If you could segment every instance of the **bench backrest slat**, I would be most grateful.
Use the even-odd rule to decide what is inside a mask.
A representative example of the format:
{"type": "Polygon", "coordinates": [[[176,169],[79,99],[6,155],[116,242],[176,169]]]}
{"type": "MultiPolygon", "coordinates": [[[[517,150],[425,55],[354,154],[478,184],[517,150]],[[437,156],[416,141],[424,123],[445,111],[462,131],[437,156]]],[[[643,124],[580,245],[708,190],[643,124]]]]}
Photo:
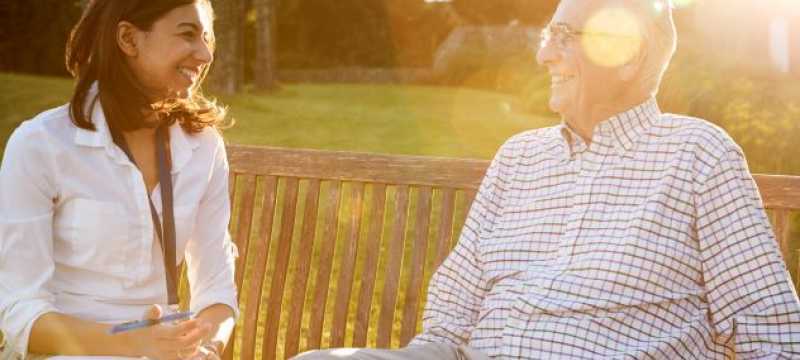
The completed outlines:
{"type": "Polygon", "coordinates": [[[356,258],[358,254],[358,243],[360,231],[362,205],[363,207],[364,183],[355,183],[351,190],[348,213],[343,219],[344,223],[343,245],[340,254],[335,259],[340,261],[338,270],[337,289],[333,311],[333,321],[331,332],[330,347],[340,347],[344,345],[350,299],[352,292],[356,258]]]}
{"type": "Polygon", "coordinates": [[[334,249],[336,241],[336,235],[338,224],[338,212],[341,202],[341,182],[335,181],[331,184],[327,199],[328,206],[324,209],[325,213],[320,246],[320,255],[314,264],[317,269],[315,285],[313,295],[313,305],[311,311],[307,344],[306,349],[312,349],[319,348],[321,344],[323,328],[323,321],[325,315],[333,262],[334,249]]]}
{"type": "Polygon", "coordinates": [[[255,174],[260,175],[268,171],[270,175],[303,178],[335,179],[346,181],[393,184],[424,185],[436,187],[477,188],[489,162],[480,160],[373,154],[264,147],[238,146],[228,153],[231,169],[238,173],[255,174]]]}
{"type": "Polygon", "coordinates": [[[417,328],[417,321],[419,310],[423,279],[423,273],[427,251],[429,225],[431,214],[432,188],[428,187],[420,187],[417,194],[416,217],[413,234],[413,240],[410,274],[405,293],[405,306],[403,311],[402,326],[400,336],[400,342],[404,344],[409,342],[416,332],[417,328]]]}
{"type": "MultiPolygon", "coordinates": [[[[296,270],[295,271],[292,292],[293,300],[289,304],[289,315],[287,323],[286,342],[286,354],[296,354],[298,350],[301,333],[301,327],[303,311],[305,303],[305,299],[307,288],[308,277],[311,265],[309,261],[296,261],[294,265],[296,270]]],[[[306,200],[303,225],[300,240],[298,244],[298,259],[311,259],[312,255],[312,250],[314,243],[321,183],[319,179],[312,179],[309,183],[308,189],[306,193],[306,200]]]]}
{"type": "Polygon", "coordinates": [[[263,345],[263,354],[269,354],[275,353],[277,344],[279,328],[281,320],[284,292],[293,242],[293,233],[298,195],[298,178],[286,178],[281,222],[274,268],[271,277],[271,282],[266,311],[266,322],[263,345]]]}
{"type": "Polygon", "coordinates": [[[365,246],[363,250],[364,254],[364,262],[360,279],[361,284],[357,304],[353,338],[353,347],[364,347],[367,343],[367,335],[371,313],[371,307],[373,299],[373,292],[376,284],[378,260],[380,255],[380,240],[384,225],[384,221],[386,201],[386,184],[375,184],[373,187],[372,200],[370,212],[371,217],[369,221],[367,236],[364,242],[368,243],[375,243],[370,246],[365,246]]]}
{"type": "Polygon", "coordinates": [[[390,347],[391,335],[394,323],[395,312],[401,272],[401,262],[404,248],[405,232],[407,221],[407,208],[409,200],[410,188],[404,184],[396,188],[394,203],[395,205],[392,218],[385,258],[387,259],[384,281],[384,287],[378,314],[377,343],[377,347],[390,347]]]}
{"type": "MultiPolygon", "coordinates": [[[[455,244],[488,162],[484,160],[453,159],[243,146],[230,146],[228,150],[231,172],[230,186],[233,211],[231,230],[239,250],[236,279],[243,311],[234,336],[234,346],[229,346],[224,359],[284,359],[309,349],[336,347],[397,347],[405,345],[420,330],[422,310],[430,277],[455,244]]],[[[785,259],[789,260],[792,211],[800,209],[800,177],[765,175],[755,175],[756,180],[785,259]]]]}

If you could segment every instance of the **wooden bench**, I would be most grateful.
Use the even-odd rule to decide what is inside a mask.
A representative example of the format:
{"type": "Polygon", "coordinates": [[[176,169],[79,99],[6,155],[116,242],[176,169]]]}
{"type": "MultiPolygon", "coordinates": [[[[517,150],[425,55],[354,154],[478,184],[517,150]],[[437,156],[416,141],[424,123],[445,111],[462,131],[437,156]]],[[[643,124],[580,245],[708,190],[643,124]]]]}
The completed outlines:
{"type": "MultiPolygon", "coordinates": [[[[234,206],[231,232],[239,248],[236,277],[242,314],[236,327],[233,344],[226,352],[225,359],[283,359],[309,349],[336,347],[401,347],[419,331],[428,279],[454,244],[488,161],[241,146],[229,146],[228,151],[231,168],[231,194],[234,206]]],[[[756,175],[758,185],[772,219],[785,260],[791,259],[789,247],[790,211],[800,209],[800,177],[756,175]]]]}

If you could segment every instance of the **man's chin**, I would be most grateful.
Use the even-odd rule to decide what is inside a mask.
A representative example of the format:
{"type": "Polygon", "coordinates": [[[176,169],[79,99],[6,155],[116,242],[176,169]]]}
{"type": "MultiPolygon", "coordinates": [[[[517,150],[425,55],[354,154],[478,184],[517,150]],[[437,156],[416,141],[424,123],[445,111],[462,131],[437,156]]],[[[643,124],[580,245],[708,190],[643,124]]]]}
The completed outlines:
{"type": "Polygon", "coordinates": [[[560,99],[553,97],[552,96],[548,104],[549,107],[552,112],[560,114],[564,114],[563,113],[565,109],[565,103],[560,99]]]}

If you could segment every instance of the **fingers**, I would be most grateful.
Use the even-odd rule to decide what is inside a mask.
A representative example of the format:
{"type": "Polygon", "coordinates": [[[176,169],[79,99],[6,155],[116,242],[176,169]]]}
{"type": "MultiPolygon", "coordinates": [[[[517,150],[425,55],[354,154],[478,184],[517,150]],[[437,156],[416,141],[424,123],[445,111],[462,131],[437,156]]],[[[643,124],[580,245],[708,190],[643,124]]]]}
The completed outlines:
{"type": "Polygon", "coordinates": [[[200,347],[196,353],[192,356],[186,359],[189,360],[221,360],[219,356],[213,351],[212,351],[205,347],[200,347]]]}
{"type": "Polygon", "coordinates": [[[205,323],[194,320],[189,320],[175,325],[162,325],[157,328],[155,334],[158,339],[172,343],[175,348],[198,347],[202,341],[211,333],[211,326],[205,323]]]}
{"type": "Polygon", "coordinates": [[[159,305],[151,305],[145,312],[143,316],[143,319],[149,320],[156,319],[160,318],[162,316],[163,312],[163,311],[159,305]]]}

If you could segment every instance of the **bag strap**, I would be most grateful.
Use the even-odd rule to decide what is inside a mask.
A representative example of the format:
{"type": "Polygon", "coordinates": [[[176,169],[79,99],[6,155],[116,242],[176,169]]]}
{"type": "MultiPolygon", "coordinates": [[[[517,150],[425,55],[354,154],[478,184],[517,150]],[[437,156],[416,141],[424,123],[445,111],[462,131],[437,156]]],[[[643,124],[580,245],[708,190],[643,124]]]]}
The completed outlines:
{"type": "MultiPolygon", "coordinates": [[[[159,180],[162,204],[163,224],[158,215],[149,192],[147,193],[153,224],[161,247],[165,270],[168,299],[168,305],[178,304],[177,285],[176,240],[173,200],[173,187],[171,173],[171,155],[168,149],[169,141],[166,124],[156,128],[156,153],[158,164],[159,180]]],[[[112,128],[110,130],[113,140],[123,151],[131,162],[138,167],[123,136],[112,128]]]]}

